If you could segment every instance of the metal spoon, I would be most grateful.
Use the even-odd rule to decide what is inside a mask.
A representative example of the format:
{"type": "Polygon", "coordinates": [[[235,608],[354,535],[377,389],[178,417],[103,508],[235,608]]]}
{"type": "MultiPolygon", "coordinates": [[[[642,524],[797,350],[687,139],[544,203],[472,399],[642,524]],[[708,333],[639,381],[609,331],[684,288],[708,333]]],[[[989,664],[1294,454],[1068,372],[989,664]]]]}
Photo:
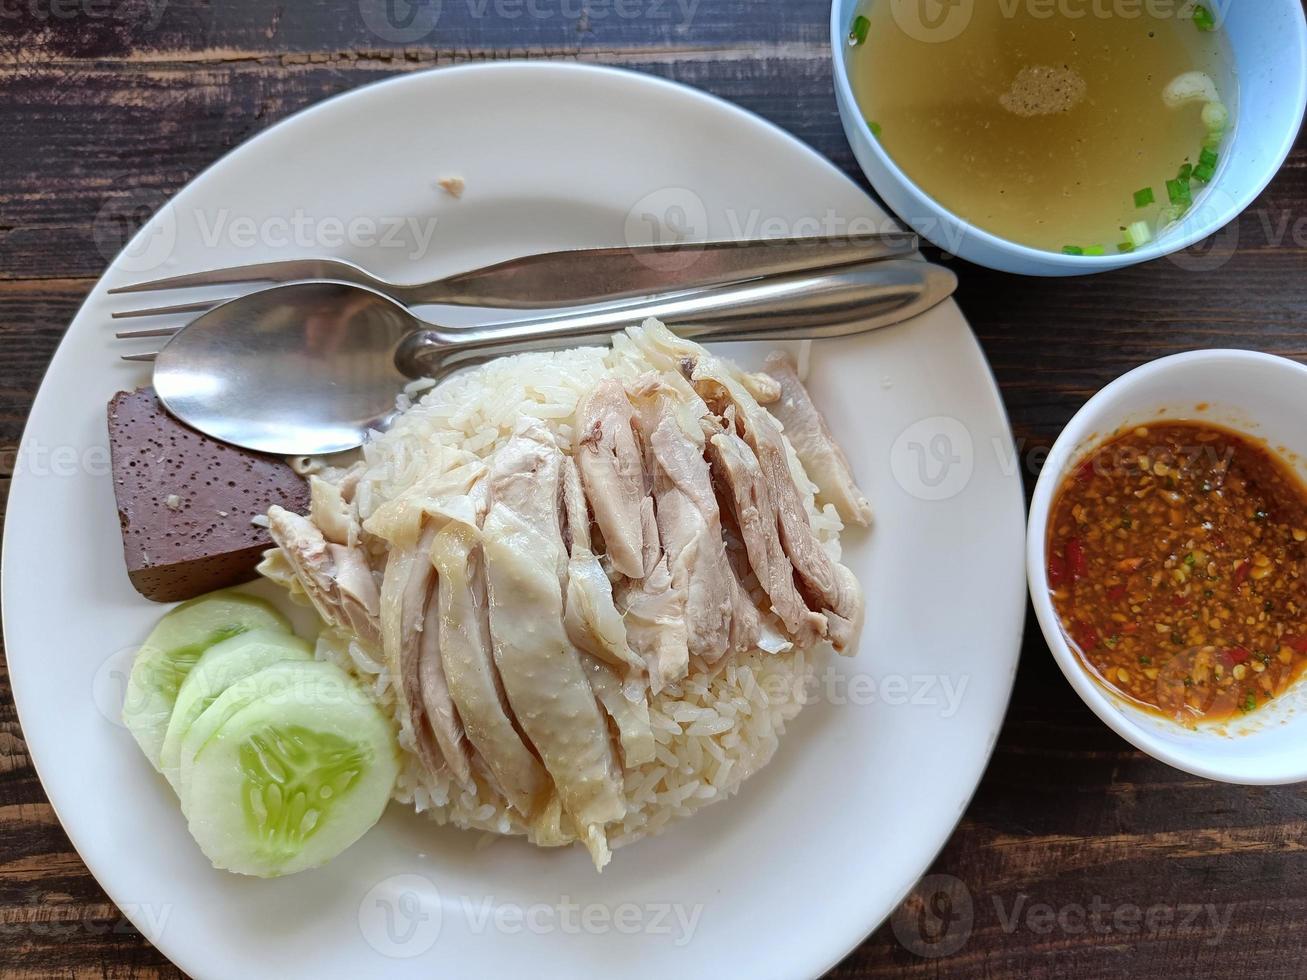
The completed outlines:
{"type": "Polygon", "coordinates": [[[339,281],[282,284],[232,300],[200,316],[170,339],[155,358],[153,383],[162,402],[173,415],[202,432],[236,446],[283,455],[329,454],[359,446],[370,430],[384,427],[396,412],[395,395],[409,378],[441,377],[462,366],[509,353],[554,349],[607,340],[609,334],[653,316],[676,328],[679,335],[696,340],[770,340],[837,337],[861,333],[906,320],[938,304],[956,289],[956,276],[946,268],[914,260],[892,260],[817,274],[802,274],[486,326],[450,328],[424,322],[394,300],[375,290],[339,281]]]}

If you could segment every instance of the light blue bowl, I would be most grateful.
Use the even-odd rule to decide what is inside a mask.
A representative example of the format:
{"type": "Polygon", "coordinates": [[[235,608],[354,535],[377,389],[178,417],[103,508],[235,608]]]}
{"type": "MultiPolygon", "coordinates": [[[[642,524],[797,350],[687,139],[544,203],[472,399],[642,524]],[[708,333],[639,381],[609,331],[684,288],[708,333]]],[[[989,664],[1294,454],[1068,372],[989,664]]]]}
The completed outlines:
{"type": "MultiPolygon", "coordinates": [[[[848,75],[848,31],[854,15],[867,3],[903,3],[907,10],[926,10],[940,0],[834,0],[830,21],[836,97],[844,129],[855,156],[876,192],[905,223],[940,248],[974,263],[1002,271],[1039,276],[1065,276],[1095,273],[1137,264],[1180,251],[1217,233],[1245,210],[1271,181],[1292,149],[1307,106],[1307,20],[1300,0],[1214,0],[1212,5],[1225,11],[1223,26],[1232,46],[1239,85],[1238,106],[1231,107],[1234,120],[1233,134],[1215,178],[1182,220],[1150,243],[1131,253],[1100,256],[1072,256],[1030,248],[998,237],[958,217],[923,191],[889,156],[872,133],[855,100],[848,75]]],[[[939,5],[945,17],[936,29],[954,36],[965,27],[975,3],[993,0],[960,0],[952,6],[939,5]]],[[[1223,235],[1209,255],[1178,258],[1197,272],[1217,267],[1232,253],[1235,243],[1223,235]]]]}

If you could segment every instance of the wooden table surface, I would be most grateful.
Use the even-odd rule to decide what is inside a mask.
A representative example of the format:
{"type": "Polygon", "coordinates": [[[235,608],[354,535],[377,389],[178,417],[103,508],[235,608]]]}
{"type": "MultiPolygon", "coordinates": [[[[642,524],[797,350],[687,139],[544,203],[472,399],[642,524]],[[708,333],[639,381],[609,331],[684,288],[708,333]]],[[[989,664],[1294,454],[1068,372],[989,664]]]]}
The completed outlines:
{"type": "MultiPolygon", "coordinates": [[[[666,76],[740,103],[800,137],[862,182],[839,125],[832,93],[825,0],[533,0],[445,0],[437,23],[397,28],[378,15],[382,0],[6,0],[0,7],[0,475],[6,492],[28,408],[63,331],[122,239],[113,218],[139,201],[161,201],[223,153],[285,116],[328,96],[393,74],[476,60],[530,57],[610,64],[666,76]]],[[[1242,789],[1192,778],[1143,757],[1094,718],[1060,676],[1031,618],[1012,705],[993,760],[966,817],[914,898],[832,973],[838,977],[1267,977],[1304,976],[1307,952],[1307,796],[1301,788],[1242,789]]],[[[1044,451],[1085,399],[1117,375],[1155,357],[1198,347],[1244,347],[1307,359],[1307,142],[1301,139],[1282,173],[1240,221],[1204,249],[1107,276],[1061,281],[1020,279],[956,263],[963,282],[959,297],[1001,383],[1030,485],[1044,451]]],[[[28,757],[5,675],[0,675],[0,963],[5,976],[172,976],[176,969],[122,918],[79,860],[49,806],[28,757]]]]}

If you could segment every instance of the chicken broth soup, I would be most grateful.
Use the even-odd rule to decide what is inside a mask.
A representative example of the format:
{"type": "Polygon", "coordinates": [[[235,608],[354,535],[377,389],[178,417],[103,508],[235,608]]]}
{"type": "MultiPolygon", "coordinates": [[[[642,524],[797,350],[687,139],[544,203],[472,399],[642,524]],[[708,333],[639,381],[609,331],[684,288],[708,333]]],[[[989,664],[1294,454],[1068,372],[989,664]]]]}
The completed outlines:
{"type": "Polygon", "coordinates": [[[1085,0],[989,0],[940,10],[941,21],[929,18],[930,1],[868,0],[849,27],[849,75],[862,112],[887,153],[925,192],[960,217],[992,233],[1027,246],[1082,256],[1134,251],[1178,221],[1215,176],[1231,121],[1226,105],[1235,105],[1233,65],[1215,11],[1193,3],[1126,4],[1085,0]]]}

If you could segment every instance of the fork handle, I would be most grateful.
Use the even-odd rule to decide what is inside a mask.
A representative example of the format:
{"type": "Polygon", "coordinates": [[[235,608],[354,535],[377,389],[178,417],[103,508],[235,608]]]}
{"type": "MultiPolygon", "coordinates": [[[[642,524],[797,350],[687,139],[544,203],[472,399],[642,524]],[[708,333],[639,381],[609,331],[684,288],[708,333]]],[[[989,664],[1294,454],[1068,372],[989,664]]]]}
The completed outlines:
{"type": "Polygon", "coordinates": [[[795,238],[566,250],[520,257],[425,284],[386,288],[396,299],[411,305],[440,304],[518,309],[542,309],[577,306],[862,263],[910,255],[919,245],[915,234],[896,232],[876,235],[795,238]]]}
{"type": "Polygon", "coordinates": [[[409,377],[439,377],[460,366],[503,354],[556,349],[590,341],[603,341],[611,334],[652,316],[675,328],[680,336],[690,339],[720,341],[828,338],[862,333],[905,320],[938,304],[956,290],[957,278],[949,269],[917,260],[895,260],[862,265],[823,273],[794,275],[632,303],[613,304],[599,309],[471,328],[447,328],[432,326],[407,336],[396,352],[396,366],[409,377]]]}

